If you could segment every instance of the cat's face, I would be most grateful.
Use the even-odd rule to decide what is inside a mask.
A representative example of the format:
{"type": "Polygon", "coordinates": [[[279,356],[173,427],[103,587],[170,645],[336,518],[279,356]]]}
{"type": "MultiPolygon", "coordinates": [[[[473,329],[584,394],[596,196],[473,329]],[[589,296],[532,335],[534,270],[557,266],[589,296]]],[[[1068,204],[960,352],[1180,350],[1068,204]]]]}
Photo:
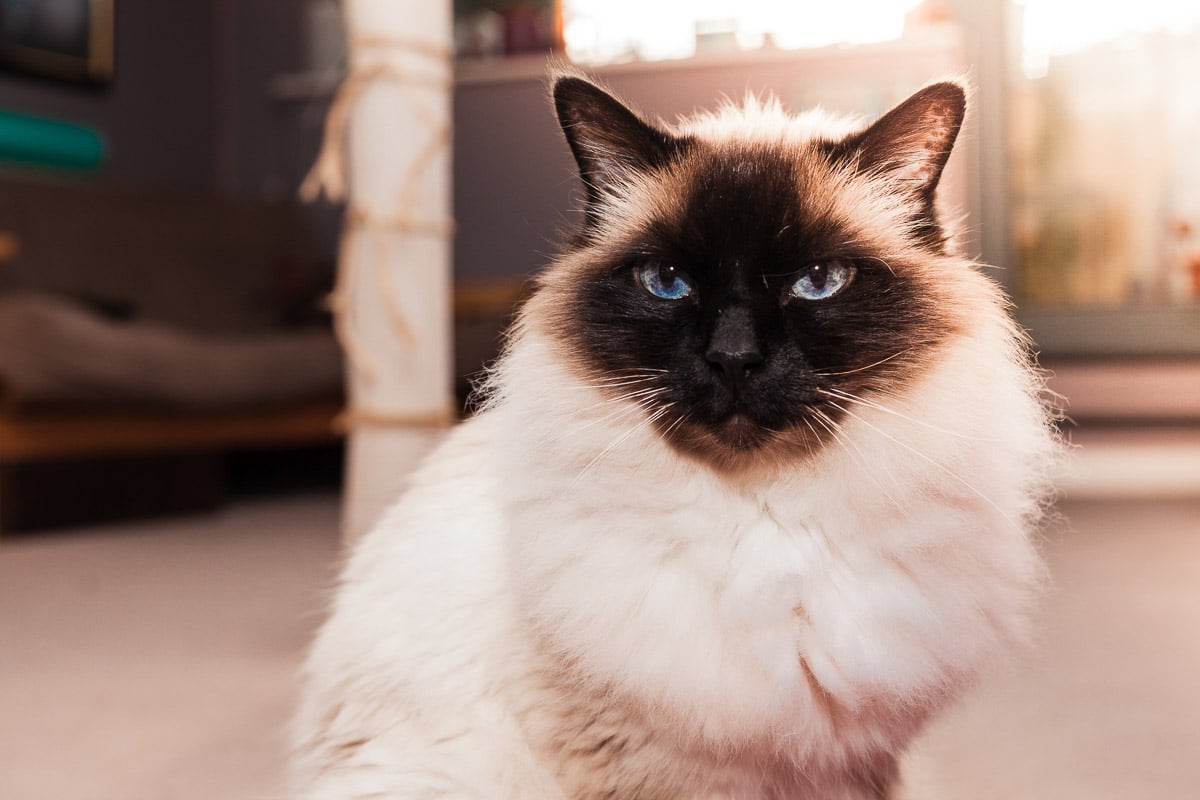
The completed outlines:
{"type": "Polygon", "coordinates": [[[953,271],[966,269],[961,260],[948,257],[933,205],[934,189],[962,120],[965,95],[956,84],[936,84],[915,95],[868,129],[843,137],[800,135],[763,119],[743,133],[714,119],[672,131],[646,123],[605,92],[579,78],[560,78],[554,89],[557,110],[588,191],[582,234],[542,282],[553,333],[565,343],[571,364],[586,380],[641,406],[674,448],[722,469],[801,457],[828,443],[849,408],[910,382],[953,329],[953,271]]]}

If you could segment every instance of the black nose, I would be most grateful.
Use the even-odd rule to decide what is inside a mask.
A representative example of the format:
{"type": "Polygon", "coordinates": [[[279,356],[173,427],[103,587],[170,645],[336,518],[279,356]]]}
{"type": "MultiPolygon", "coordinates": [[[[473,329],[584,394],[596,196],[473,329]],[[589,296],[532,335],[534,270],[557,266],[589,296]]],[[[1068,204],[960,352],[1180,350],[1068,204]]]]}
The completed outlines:
{"type": "Polygon", "coordinates": [[[752,367],[762,362],[763,357],[757,348],[752,350],[730,352],[714,349],[710,349],[705,356],[708,361],[719,368],[727,379],[737,382],[742,380],[752,367]]]}
{"type": "Polygon", "coordinates": [[[745,308],[733,308],[725,311],[719,316],[704,359],[719,369],[728,381],[735,385],[741,384],[752,367],[763,362],[763,357],[754,328],[750,313],[745,308]]]}

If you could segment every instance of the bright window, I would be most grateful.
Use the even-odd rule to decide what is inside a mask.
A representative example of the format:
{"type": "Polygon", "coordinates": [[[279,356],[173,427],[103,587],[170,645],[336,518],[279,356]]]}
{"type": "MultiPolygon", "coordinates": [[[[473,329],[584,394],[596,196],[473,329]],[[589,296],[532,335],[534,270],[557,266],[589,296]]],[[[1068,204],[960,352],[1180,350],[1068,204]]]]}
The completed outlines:
{"type": "Polygon", "coordinates": [[[1200,10],[1193,4],[1159,0],[1141,0],[1135,4],[1083,4],[1064,0],[1027,0],[1021,7],[1023,80],[1016,81],[1012,109],[1014,236],[1021,277],[1021,303],[1027,307],[1156,307],[1200,304],[1200,101],[1195,79],[1200,73],[1200,10]]]}
{"type": "Polygon", "coordinates": [[[649,60],[689,57],[705,50],[756,49],[769,43],[781,48],[817,47],[836,44],[878,42],[898,38],[904,30],[906,14],[919,4],[913,0],[863,0],[837,3],[784,0],[563,0],[564,36],[568,57],[580,63],[593,64],[640,59],[649,60]]]}

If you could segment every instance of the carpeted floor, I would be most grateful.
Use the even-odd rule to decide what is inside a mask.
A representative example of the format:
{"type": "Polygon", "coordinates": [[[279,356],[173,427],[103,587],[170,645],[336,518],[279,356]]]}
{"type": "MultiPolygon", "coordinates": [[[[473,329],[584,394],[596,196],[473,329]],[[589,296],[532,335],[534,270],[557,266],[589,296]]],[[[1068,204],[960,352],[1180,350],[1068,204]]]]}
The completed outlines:
{"type": "MultiPolygon", "coordinates": [[[[331,494],[244,503],[210,516],[65,532],[0,543],[0,797],[4,800],[266,800],[283,796],[284,727],[294,695],[294,671],[320,613],[338,551],[338,501],[331,494]]],[[[1057,585],[1046,606],[1041,646],[999,669],[923,736],[906,765],[910,800],[1117,800],[1195,797],[1200,781],[1200,689],[1200,499],[1071,503],[1062,508],[1071,523],[1050,533],[1047,546],[1057,585]]]]}

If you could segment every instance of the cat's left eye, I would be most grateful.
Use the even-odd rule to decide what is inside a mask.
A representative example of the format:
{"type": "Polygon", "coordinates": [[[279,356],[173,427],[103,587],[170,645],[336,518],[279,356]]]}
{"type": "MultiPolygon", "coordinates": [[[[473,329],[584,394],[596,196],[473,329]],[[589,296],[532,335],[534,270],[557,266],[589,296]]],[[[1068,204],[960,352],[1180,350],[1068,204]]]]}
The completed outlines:
{"type": "Polygon", "coordinates": [[[851,281],[856,271],[853,264],[842,260],[832,260],[813,264],[803,269],[789,290],[789,295],[796,298],[814,301],[827,299],[841,292],[851,281]]]}
{"type": "Polygon", "coordinates": [[[638,266],[634,272],[640,285],[649,293],[657,298],[665,300],[679,300],[690,296],[694,290],[693,286],[688,276],[672,264],[654,261],[638,266]]]}

